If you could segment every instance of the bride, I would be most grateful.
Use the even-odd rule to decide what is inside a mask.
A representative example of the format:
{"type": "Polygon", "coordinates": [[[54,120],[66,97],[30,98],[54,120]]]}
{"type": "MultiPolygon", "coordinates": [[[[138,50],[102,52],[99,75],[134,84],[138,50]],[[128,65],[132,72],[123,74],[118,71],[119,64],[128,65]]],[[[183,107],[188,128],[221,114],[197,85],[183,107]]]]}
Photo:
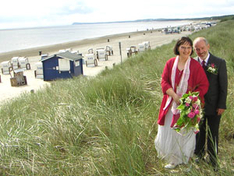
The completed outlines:
{"type": "Polygon", "coordinates": [[[179,134],[172,128],[177,121],[180,116],[179,110],[175,108],[180,104],[180,99],[185,93],[192,92],[198,92],[203,103],[204,101],[204,96],[208,89],[209,84],[205,73],[203,68],[197,61],[190,57],[194,53],[192,48],[193,44],[191,39],[187,37],[183,37],[178,40],[174,48],[174,54],[177,56],[172,58],[167,61],[162,74],[162,79],[161,84],[163,95],[163,97],[159,113],[158,121],[158,132],[155,141],[155,145],[158,155],[158,157],[166,160],[167,164],[165,167],[169,169],[174,168],[178,165],[183,163],[187,164],[191,156],[193,155],[195,147],[195,134],[192,130],[188,132],[184,135],[179,134]]]}

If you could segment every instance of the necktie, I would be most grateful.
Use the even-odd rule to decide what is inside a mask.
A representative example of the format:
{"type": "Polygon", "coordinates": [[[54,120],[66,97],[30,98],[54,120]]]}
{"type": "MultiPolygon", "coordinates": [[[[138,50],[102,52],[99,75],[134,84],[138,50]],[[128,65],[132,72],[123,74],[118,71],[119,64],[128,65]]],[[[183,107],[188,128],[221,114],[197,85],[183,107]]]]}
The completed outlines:
{"type": "Polygon", "coordinates": [[[202,61],[202,66],[205,70],[206,62],[205,61],[202,61]]]}

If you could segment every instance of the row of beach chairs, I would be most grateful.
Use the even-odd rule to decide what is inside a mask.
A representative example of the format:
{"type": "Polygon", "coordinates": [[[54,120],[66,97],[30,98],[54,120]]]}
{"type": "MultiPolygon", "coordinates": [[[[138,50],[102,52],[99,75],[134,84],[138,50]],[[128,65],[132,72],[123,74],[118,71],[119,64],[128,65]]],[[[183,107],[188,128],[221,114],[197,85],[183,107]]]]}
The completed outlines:
{"type": "Polygon", "coordinates": [[[130,48],[125,49],[127,50],[127,56],[130,57],[134,54],[136,54],[140,52],[145,52],[143,51],[149,50],[151,49],[150,42],[148,41],[143,42],[138,44],[138,50],[136,45],[135,47],[134,45],[129,47],[130,48]]]}
{"type": "Polygon", "coordinates": [[[88,54],[85,55],[85,62],[86,66],[90,65],[91,64],[95,66],[98,66],[98,62],[99,60],[103,60],[107,61],[108,60],[108,56],[110,56],[114,54],[113,52],[113,48],[111,46],[107,46],[104,48],[97,48],[95,53],[92,47],[88,50],[88,54]]]}
{"type": "Polygon", "coordinates": [[[27,57],[13,57],[11,60],[7,61],[5,61],[1,62],[1,70],[2,74],[11,74],[9,73],[13,70],[19,69],[30,70],[31,68],[29,61],[27,57]]]}

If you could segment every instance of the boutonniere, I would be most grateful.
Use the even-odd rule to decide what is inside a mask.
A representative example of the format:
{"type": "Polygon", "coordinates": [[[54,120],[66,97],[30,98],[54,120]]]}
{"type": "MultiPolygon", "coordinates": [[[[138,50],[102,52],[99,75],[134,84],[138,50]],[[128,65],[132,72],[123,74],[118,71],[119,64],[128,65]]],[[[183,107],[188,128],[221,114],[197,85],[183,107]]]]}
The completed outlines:
{"type": "Polygon", "coordinates": [[[213,74],[217,75],[218,73],[218,69],[214,63],[212,63],[208,65],[207,71],[213,74]]]}

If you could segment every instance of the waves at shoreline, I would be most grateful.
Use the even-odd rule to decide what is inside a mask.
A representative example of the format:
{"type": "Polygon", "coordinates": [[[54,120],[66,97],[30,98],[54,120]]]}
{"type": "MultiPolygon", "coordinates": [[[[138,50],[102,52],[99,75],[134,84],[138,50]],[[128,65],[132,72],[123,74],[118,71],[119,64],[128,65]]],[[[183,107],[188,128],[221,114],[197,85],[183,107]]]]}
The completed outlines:
{"type": "Polygon", "coordinates": [[[38,48],[41,47],[49,47],[52,45],[67,43],[70,43],[87,39],[93,39],[107,36],[112,35],[116,35],[123,34],[140,31],[145,31],[148,29],[152,30],[163,28],[170,26],[179,26],[191,23],[185,20],[183,21],[165,21],[143,22],[119,23],[97,24],[86,24],[78,25],[62,26],[54,27],[36,28],[32,28],[8,30],[0,30],[1,41],[0,42],[0,53],[4,53],[21,50],[38,48]]]}

